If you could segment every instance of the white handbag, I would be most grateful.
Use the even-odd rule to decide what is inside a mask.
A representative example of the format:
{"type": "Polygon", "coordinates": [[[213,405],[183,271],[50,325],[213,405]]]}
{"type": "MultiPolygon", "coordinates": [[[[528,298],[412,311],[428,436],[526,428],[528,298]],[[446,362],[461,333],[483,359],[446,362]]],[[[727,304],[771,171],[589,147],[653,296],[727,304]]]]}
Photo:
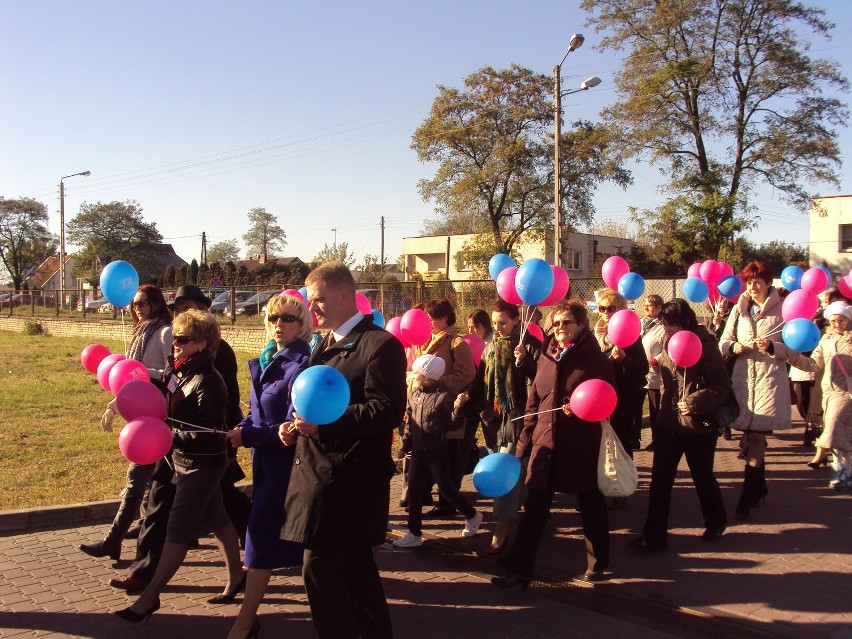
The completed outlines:
{"type": "Polygon", "coordinates": [[[598,488],[605,497],[626,497],[632,495],[638,485],[638,472],[632,458],[627,454],[610,424],[609,420],[603,420],[601,424],[602,434],[598,462],[598,488]]]}

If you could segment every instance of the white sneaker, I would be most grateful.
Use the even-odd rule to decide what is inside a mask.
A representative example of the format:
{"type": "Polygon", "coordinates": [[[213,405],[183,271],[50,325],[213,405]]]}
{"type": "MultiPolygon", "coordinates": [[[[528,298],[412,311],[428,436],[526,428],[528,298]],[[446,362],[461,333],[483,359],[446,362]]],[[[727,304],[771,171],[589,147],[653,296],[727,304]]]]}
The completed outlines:
{"type": "Polygon", "coordinates": [[[475,535],[478,531],[483,518],[482,512],[476,511],[473,517],[465,520],[465,527],[462,532],[462,537],[469,537],[475,535]]]}
{"type": "Polygon", "coordinates": [[[407,548],[420,547],[422,544],[422,536],[413,535],[409,530],[403,537],[392,542],[392,546],[400,548],[407,548]]]}

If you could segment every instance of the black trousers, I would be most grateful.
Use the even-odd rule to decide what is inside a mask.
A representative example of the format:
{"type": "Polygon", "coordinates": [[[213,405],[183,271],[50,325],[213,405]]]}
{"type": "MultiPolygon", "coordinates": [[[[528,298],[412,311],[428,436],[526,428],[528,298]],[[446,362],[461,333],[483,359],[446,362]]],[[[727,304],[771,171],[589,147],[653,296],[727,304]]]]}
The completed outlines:
{"type": "Polygon", "coordinates": [[[437,483],[441,499],[463,514],[465,518],[469,519],[475,515],[475,510],[467,500],[459,494],[458,488],[450,475],[447,448],[426,451],[412,451],[409,464],[408,495],[409,506],[408,519],[408,528],[411,533],[418,536],[422,535],[422,511],[423,489],[433,481],[437,483]]]}
{"type": "Polygon", "coordinates": [[[141,524],[140,532],[137,542],[135,559],[129,570],[130,576],[147,581],[151,581],[161,557],[166,538],[169,517],[176,493],[176,485],[170,482],[162,482],[154,479],[149,490],[145,516],[141,524]]]}
{"type": "Polygon", "coordinates": [[[652,441],[655,441],[657,432],[656,423],[657,415],[660,407],[661,391],[660,389],[647,389],[647,394],[649,409],[649,419],[652,436],[652,441]]]}
{"type": "Polygon", "coordinates": [[[701,435],[679,435],[667,430],[661,429],[656,434],[649,499],[649,509],[643,532],[645,537],[654,541],[666,542],[672,490],[681,456],[685,456],[700,502],[705,528],[720,528],[726,525],[727,519],[720,488],[713,471],[716,446],[718,435],[715,429],[701,435]]]}
{"type": "Polygon", "coordinates": [[[378,569],[374,560],[371,546],[350,541],[341,535],[333,542],[304,550],[303,578],[317,636],[321,639],[354,639],[361,638],[390,639],[392,635],[390,616],[378,569]]]}
{"type": "MultiPolygon", "coordinates": [[[[537,553],[554,497],[554,491],[544,492],[529,487],[523,514],[520,518],[516,537],[510,550],[498,563],[507,570],[527,578],[532,578],[537,553]]],[[[587,571],[601,571],[608,567],[610,546],[609,541],[608,512],[604,496],[597,489],[591,492],[577,494],[584,533],[587,559],[587,571]]]]}

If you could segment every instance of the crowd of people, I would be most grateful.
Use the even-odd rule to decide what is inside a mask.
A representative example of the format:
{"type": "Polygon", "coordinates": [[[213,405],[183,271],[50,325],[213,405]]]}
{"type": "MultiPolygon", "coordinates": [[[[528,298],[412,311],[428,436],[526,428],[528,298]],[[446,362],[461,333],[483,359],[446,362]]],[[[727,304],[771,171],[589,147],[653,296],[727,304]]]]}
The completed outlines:
{"type": "MultiPolygon", "coordinates": [[[[574,414],[569,399],[577,385],[601,379],[616,388],[617,400],[610,424],[626,452],[641,447],[644,406],[648,408],[653,456],[648,511],[640,535],[628,543],[638,553],[666,550],[670,499],[678,465],[685,456],[700,503],[706,541],[720,539],[729,522],[714,468],[717,439],[738,430],[745,475],[735,515],[742,520],[767,497],[766,435],[792,427],[791,406],[795,402],[809,425],[822,428],[810,466],[817,468],[833,457],[832,489],[852,488],[852,330],[852,307],[835,292],[826,296],[823,339],[812,353],[798,353],[784,344],[779,331],[783,291],[772,287],[772,272],[756,261],[744,268],[745,293],[702,323],[686,300],[646,296],[639,338],[625,348],[610,341],[608,322],[629,303],[614,290],[599,291],[596,322],[583,302],[567,298],[554,305],[535,333],[519,307],[501,300],[467,315],[466,329],[486,345],[477,359],[457,328],[455,308],[444,298],[422,304],[432,323],[431,338],[421,346],[408,348],[357,310],[355,280],[346,265],[332,261],[313,270],[306,280],[307,300],[284,294],[269,299],[263,318],[267,341],[257,358],[248,361],[251,384],[248,415],[240,410],[236,357],[209,311],[210,301],[196,286],[181,286],[170,311],[160,289],[144,284],[130,303],[135,327],[127,356],[142,362],[166,397],[174,448],[152,466],[130,464],[119,510],[103,541],[80,546],[89,556],[119,558],[122,538],[136,537],[136,557],[127,574],[110,579],[110,586],[141,594],[133,604],[115,614],[134,623],[149,617],[160,608],[159,595],[201,536],[213,533],[225,563],[224,590],[208,601],[226,605],[245,592],[228,639],[259,636],[257,612],[274,569],[300,567],[318,637],[392,637],[390,614],[372,548],[385,542],[389,523],[390,483],[397,467],[391,451],[394,430],[403,434],[398,453],[406,475],[401,502],[407,509],[407,531],[392,545],[409,549],[423,544],[422,517],[462,515],[461,537],[477,535],[484,516],[460,491],[463,475],[478,459],[476,441],[480,429],[483,453],[505,452],[520,459],[521,471],[515,485],[492,503],[490,543],[484,552],[506,571],[491,582],[498,587],[527,589],[555,493],[576,493],[587,551],[585,579],[598,582],[611,574],[608,510],[625,507],[625,497],[606,501],[597,484],[602,425],[574,414]],[[294,412],[292,390],[299,373],[316,364],[339,370],[350,384],[349,406],[337,420],[319,427],[294,412]],[[669,338],[685,330],[701,343],[701,355],[694,367],[679,367],[665,349],[669,338]],[[233,485],[245,476],[233,452],[240,447],[252,449],[252,501],[233,485]],[[791,400],[789,366],[810,375],[807,399],[791,400]],[[437,483],[438,505],[423,513],[437,483]]],[[[101,426],[110,431],[116,406],[107,405],[101,426]]]]}

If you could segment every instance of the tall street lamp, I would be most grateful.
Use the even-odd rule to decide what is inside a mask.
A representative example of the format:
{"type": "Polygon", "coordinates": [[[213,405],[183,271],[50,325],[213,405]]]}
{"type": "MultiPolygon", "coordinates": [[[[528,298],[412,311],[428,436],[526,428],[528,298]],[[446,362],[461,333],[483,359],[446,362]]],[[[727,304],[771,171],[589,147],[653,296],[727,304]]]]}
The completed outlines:
{"type": "Polygon", "coordinates": [[[554,265],[561,266],[561,228],[562,224],[561,207],[561,174],[560,165],[561,121],[562,112],[561,97],[597,86],[601,83],[600,78],[593,76],[584,81],[578,89],[562,92],[561,87],[561,67],[568,55],[583,45],[585,39],[582,34],[573,34],[570,39],[568,50],[558,65],[554,66],[554,184],[554,265]]]}
{"type": "Polygon", "coordinates": [[[60,181],[60,247],[59,258],[60,280],[60,305],[64,308],[66,282],[65,279],[65,233],[64,210],[64,180],[76,176],[88,176],[92,173],[89,170],[62,177],[60,181]]]}

